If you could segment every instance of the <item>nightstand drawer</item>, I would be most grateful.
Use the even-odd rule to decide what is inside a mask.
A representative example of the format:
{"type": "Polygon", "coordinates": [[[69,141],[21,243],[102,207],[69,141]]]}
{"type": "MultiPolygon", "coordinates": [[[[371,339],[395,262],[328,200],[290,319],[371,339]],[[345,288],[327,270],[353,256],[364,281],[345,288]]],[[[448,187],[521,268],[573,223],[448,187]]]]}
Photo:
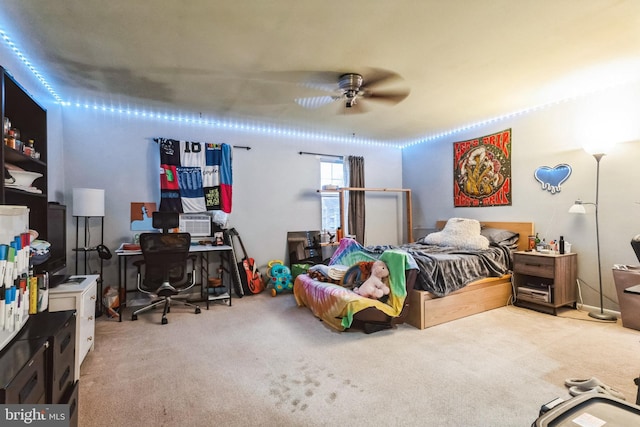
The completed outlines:
{"type": "Polygon", "coordinates": [[[535,255],[515,254],[514,259],[514,272],[529,275],[550,278],[554,278],[555,272],[555,261],[554,257],[548,257],[535,255]]]}

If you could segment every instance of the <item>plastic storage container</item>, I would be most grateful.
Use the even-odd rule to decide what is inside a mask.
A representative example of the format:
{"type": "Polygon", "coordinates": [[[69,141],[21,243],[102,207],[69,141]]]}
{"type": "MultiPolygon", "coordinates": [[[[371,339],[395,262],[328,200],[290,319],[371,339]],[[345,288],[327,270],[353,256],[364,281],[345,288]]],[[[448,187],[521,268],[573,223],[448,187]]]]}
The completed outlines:
{"type": "Polygon", "coordinates": [[[15,236],[28,232],[29,226],[29,209],[25,206],[0,205],[0,244],[8,244],[14,240],[15,236]]]}
{"type": "Polygon", "coordinates": [[[616,265],[613,269],[613,275],[617,293],[621,314],[622,326],[633,329],[640,330],[640,295],[624,293],[625,289],[635,285],[640,284],[640,266],[622,265],[620,266],[616,265]]]}

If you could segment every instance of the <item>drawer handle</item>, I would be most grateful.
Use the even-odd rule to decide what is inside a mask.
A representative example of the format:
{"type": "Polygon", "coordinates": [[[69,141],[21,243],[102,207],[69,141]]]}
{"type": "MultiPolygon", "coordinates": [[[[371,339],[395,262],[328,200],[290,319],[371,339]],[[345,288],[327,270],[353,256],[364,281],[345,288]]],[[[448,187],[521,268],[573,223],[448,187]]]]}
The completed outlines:
{"type": "Polygon", "coordinates": [[[544,265],[540,264],[537,264],[525,263],[525,265],[535,267],[541,267],[544,265]]]}
{"type": "Polygon", "coordinates": [[[92,341],[93,339],[92,335],[91,337],[90,335],[88,338],[87,336],[87,341],[92,341]]]}
{"type": "Polygon", "coordinates": [[[67,366],[64,372],[59,381],[58,387],[58,391],[62,391],[67,382],[68,379],[70,374],[70,366],[67,366]]]}
{"type": "Polygon", "coordinates": [[[69,403],[69,412],[70,418],[73,418],[74,413],[75,415],[77,404],[77,398],[75,398],[70,402],[69,403]]]}
{"type": "Polygon", "coordinates": [[[21,390],[18,396],[18,403],[24,403],[28,398],[38,383],[38,373],[39,372],[35,371],[29,380],[21,390]]]}
{"type": "Polygon", "coordinates": [[[94,296],[93,294],[90,298],[91,300],[95,300],[96,298],[95,294],[94,296]]]}
{"type": "Polygon", "coordinates": [[[61,342],[60,349],[60,354],[62,354],[70,343],[71,343],[71,335],[69,332],[61,342]]]}
{"type": "Polygon", "coordinates": [[[88,320],[92,321],[90,320],[93,320],[93,316],[89,316],[88,319],[88,320]]]}

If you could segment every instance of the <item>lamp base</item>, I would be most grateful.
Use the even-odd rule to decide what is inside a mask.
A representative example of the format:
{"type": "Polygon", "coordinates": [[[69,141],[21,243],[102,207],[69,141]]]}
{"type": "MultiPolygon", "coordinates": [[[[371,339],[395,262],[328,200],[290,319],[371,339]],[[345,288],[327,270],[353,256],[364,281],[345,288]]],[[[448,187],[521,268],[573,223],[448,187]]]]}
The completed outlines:
{"type": "Polygon", "coordinates": [[[601,312],[589,312],[588,315],[593,318],[604,321],[609,321],[613,322],[617,321],[617,317],[614,315],[609,314],[601,312]]]}

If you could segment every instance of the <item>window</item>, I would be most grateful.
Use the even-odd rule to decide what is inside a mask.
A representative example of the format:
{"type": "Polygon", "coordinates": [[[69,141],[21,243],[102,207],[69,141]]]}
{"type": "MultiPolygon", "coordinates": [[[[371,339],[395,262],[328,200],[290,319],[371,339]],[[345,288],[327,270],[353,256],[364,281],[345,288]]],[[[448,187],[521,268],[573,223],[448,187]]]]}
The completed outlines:
{"type": "MultiPolygon", "coordinates": [[[[334,231],[340,227],[340,215],[339,196],[337,192],[323,192],[321,195],[322,217],[322,230],[334,231]]],[[[321,188],[327,185],[334,185],[340,187],[344,187],[344,170],[342,157],[339,159],[333,159],[329,160],[325,159],[321,160],[321,188]]]]}

